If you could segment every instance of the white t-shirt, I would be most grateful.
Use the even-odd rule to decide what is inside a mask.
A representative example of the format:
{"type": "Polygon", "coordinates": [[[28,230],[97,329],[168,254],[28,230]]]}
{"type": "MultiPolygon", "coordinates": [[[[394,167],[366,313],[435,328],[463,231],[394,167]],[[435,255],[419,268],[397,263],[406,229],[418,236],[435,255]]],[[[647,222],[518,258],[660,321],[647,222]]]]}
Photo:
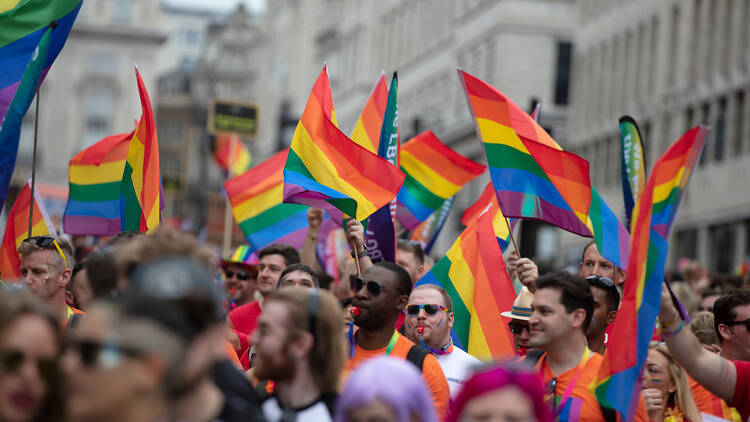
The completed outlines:
{"type": "MultiPolygon", "coordinates": [[[[323,396],[321,399],[304,408],[291,410],[296,414],[296,421],[301,422],[332,422],[332,412],[335,400],[335,396],[323,396]]],[[[266,420],[270,422],[276,422],[281,421],[284,411],[279,404],[275,396],[271,396],[262,403],[262,410],[266,420]]]]}
{"type": "Polygon", "coordinates": [[[449,386],[451,400],[455,399],[463,384],[471,375],[474,368],[482,363],[481,361],[462,350],[456,347],[452,347],[451,353],[441,355],[437,354],[435,355],[446,377],[449,386]]]}

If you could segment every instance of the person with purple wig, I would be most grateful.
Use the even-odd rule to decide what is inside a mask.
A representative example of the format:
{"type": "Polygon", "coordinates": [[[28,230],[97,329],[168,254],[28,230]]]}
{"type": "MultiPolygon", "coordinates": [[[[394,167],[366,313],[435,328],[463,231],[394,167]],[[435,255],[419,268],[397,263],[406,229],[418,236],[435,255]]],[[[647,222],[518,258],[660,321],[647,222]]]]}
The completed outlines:
{"type": "Polygon", "coordinates": [[[549,411],[544,402],[544,389],[538,374],[534,373],[530,369],[516,364],[508,364],[492,366],[479,370],[466,382],[451,406],[446,422],[466,422],[490,420],[508,420],[526,422],[552,422],[549,411]]]}
{"type": "Polygon", "coordinates": [[[432,422],[438,420],[429,391],[419,371],[413,364],[398,358],[383,356],[365,362],[352,372],[337,402],[334,422],[358,422],[368,420],[379,420],[399,422],[432,422]]]}

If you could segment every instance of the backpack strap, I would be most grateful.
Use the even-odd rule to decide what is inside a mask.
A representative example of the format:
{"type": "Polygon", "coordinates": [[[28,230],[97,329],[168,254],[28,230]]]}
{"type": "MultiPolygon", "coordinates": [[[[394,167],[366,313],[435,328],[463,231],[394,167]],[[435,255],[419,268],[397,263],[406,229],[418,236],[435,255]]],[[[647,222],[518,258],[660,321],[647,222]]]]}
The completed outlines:
{"type": "Polygon", "coordinates": [[[425,349],[421,347],[416,345],[412,345],[407,354],[406,360],[414,364],[421,372],[423,369],[424,358],[431,353],[425,349]]]}
{"type": "Polygon", "coordinates": [[[66,326],[66,331],[68,330],[67,329],[76,327],[80,321],[81,316],[83,315],[79,313],[73,313],[68,319],[66,326]]]}

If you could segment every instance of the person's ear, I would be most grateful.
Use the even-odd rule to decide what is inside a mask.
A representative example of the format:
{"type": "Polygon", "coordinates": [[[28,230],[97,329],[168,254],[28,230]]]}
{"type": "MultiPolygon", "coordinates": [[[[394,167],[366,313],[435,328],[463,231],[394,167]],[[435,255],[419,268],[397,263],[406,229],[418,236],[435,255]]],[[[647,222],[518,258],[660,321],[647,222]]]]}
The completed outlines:
{"type": "Polygon", "coordinates": [[[580,308],[573,311],[570,316],[571,318],[571,322],[574,328],[578,328],[583,326],[586,316],[586,311],[580,308]]]}
{"type": "Polygon", "coordinates": [[[409,296],[407,295],[399,295],[397,302],[397,307],[401,312],[407,305],[409,296]]]}
{"type": "Polygon", "coordinates": [[[723,340],[727,340],[731,338],[732,334],[730,327],[723,323],[718,325],[718,331],[723,340]]]}
{"type": "Polygon", "coordinates": [[[139,391],[146,393],[157,391],[162,386],[168,370],[166,361],[162,358],[153,355],[141,357],[137,361],[138,365],[131,368],[128,376],[133,378],[139,391]]]}
{"type": "Polygon", "coordinates": [[[298,336],[294,343],[295,347],[292,349],[294,355],[297,359],[301,359],[306,356],[310,355],[314,345],[314,339],[312,333],[305,331],[298,336]]]}
{"type": "Polygon", "coordinates": [[[425,275],[426,271],[426,267],[424,265],[420,265],[417,267],[416,276],[416,280],[413,280],[413,283],[415,283],[425,275]]]}
{"type": "Polygon", "coordinates": [[[59,283],[59,287],[64,288],[65,288],[70,281],[72,273],[72,270],[69,268],[62,271],[59,283]]]}
{"type": "Polygon", "coordinates": [[[615,320],[617,315],[617,311],[609,311],[607,314],[607,325],[611,325],[615,320]]]}
{"type": "Polygon", "coordinates": [[[447,315],[447,322],[449,327],[452,328],[453,326],[455,317],[453,312],[448,312],[447,315]]]}

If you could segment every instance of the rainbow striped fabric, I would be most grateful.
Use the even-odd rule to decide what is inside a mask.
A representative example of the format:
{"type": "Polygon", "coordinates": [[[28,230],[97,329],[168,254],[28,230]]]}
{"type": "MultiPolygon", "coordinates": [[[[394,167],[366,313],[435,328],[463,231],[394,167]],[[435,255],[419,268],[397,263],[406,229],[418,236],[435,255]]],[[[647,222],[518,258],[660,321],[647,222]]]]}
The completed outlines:
{"type": "Polygon", "coordinates": [[[354,142],[374,153],[378,153],[379,139],[387,102],[388,90],[384,71],[377,80],[365,105],[354,127],[351,138],[354,142]]]}
{"type": "Polygon", "coordinates": [[[294,134],[284,170],[284,202],[309,205],[330,211],[340,211],[361,221],[391,201],[396,195],[404,179],[403,173],[393,165],[352,141],[335,126],[330,84],[325,66],[315,84],[294,134]]]}
{"type": "Polygon", "coordinates": [[[121,190],[121,230],[128,231],[149,232],[157,228],[160,222],[161,187],[159,167],[159,157],[158,142],[154,118],[150,100],[144,83],[136,66],[135,71],[142,109],[142,116],[131,139],[122,177],[121,190]]]}
{"type": "Polygon", "coordinates": [[[121,211],[121,183],[130,142],[134,132],[127,134],[120,134],[109,136],[81,151],[69,161],[69,196],[63,218],[63,232],[73,235],[113,236],[121,231],[120,215],[121,211]]]}
{"type": "Polygon", "coordinates": [[[249,169],[251,165],[251,156],[249,151],[239,136],[233,133],[221,133],[216,135],[215,141],[214,160],[223,170],[227,172],[228,177],[234,177],[243,173],[249,169]]]}
{"type": "Polygon", "coordinates": [[[632,210],[639,195],[645,187],[646,179],[645,169],[646,165],[643,143],[639,128],[635,120],[630,116],[626,115],[619,119],[619,124],[621,135],[621,177],[625,210],[625,216],[626,226],[630,227],[632,220],[632,210]]]}
{"type": "MultiPolygon", "coordinates": [[[[20,279],[20,260],[17,250],[23,240],[29,237],[28,232],[31,190],[30,180],[20,192],[9,214],[0,250],[0,279],[7,281],[12,281],[20,279]]],[[[51,223],[39,194],[35,191],[34,200],[34,207],[32,229],[32,236],[49,235],[56,235],[56,231],[51,223]]]]}
{"type": "Polygon", "coordinates": [[[444,201],[456,194],[464,185],[475,178],[484,171],[486,167],[463,156],[445,145],[435,136],[433,132],[428,130],[418,135],[402,145],[400,166],[406,176],[402,187],[398,194],[398,210],[397,214],[399,221],[405,228],[412,230],[443,206],[444,201]]]}
{"type": "Polygon", "coordinates": [[[303,245],[308,226],[306,213],[308,206],[282,203],[284,185],[283,172],[284,164],[287,159],[288,149],[285,149],[239,176],[225,182],[224,187],[230,201],[235,219],[238,223],[250,246],[250,251],[256,251],[273,243],[284,243],[300,249],[303,245]]]}
{"type": "Polygon", "coordinates": [[[437,262],[433,268],[418,281],[416,285],[431,284],[438,285],[446,289],[452,299],[454,316],[453,336],[454,344],[479,359],[488,360],[495,358],[513,356],[512,338],[507,325],[501,317],[501,312],[511,308],[516,296],[503,261],[502,256],[493,228],[493,213],[485,212],[475,218],[472,222],[462,233],[444,257],[437,262]]]}
{"type": "Polygon", "coordinates": [[[583,236],[591,236],[591,231],[587,224],[591,196],[588,163],[574,154],[564,152],[554,140],[526,113],[497,89],[475,77],[458,70],[471,112],[474,117],[478,136],[484,144],[491,176],[501,209],[507,217],[529,218],[544,221],[583,236]]]}
{"type": "Polygon", "coordinates": [[[681,199],[705,140],[708,128],[703,125],[689,130],[664,153],[655,164],[644,190],[637,201],[633,216],[634,221],[628,273],[622,303],[613,327],[604,361],[597,378],[590,387],[601,404],[614,409],[629,421],[634,416],[641,388],[640,379],[660,306],[662,284],[669,245],[667,240],[681,199]]]}
{"type": "MultiPolygon", "coordinates": [[[[489,182],[485,188],[477,201],[465,210],[461,220],[464,225],[468,226],[472,224],[482,213],[487,212],[493,216],[492,219],[493,228],[502,252],[504,252],[511,241],[510,237],[511,233],[508,227],[508,223],[499,207],[492,182],[489,182]]],[[[514,228],[519,219],[509,219],[510,226],[514,228]]]]}

